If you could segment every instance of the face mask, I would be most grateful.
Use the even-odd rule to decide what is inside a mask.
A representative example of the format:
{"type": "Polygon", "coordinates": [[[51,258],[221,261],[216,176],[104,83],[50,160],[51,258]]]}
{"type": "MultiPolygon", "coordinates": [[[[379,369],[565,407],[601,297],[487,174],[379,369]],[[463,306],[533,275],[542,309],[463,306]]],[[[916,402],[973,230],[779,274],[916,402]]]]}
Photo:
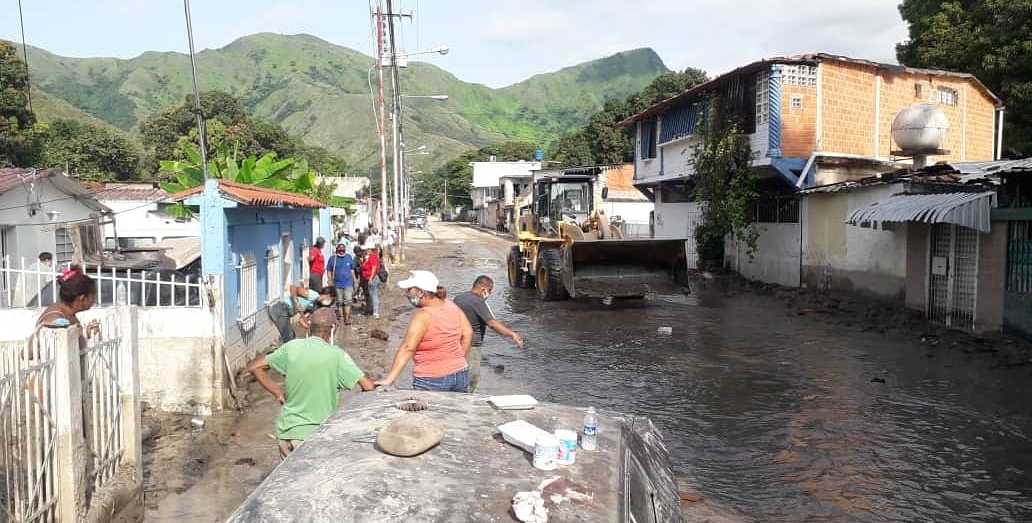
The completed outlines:
{"type": "Polygon", "coordinates": [[[411,295],[407,295],[407,297],[410,303],[413,307],[419,307],[421,302],[422,296],[418,295],[413,295],[409,294],[411,295]]]}
{"type": "Polygon", "coordinates": [[[332,304],[332,298],[321,298],[318,302],[323,306],[328,306],[332,304]]]}

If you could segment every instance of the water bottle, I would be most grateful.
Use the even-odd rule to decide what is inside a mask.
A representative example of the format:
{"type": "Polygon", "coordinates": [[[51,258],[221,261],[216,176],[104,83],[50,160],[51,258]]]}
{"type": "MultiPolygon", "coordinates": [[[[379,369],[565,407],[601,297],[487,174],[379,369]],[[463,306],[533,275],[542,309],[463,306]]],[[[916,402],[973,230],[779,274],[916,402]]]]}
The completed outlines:
{"type": "Polygon", "coordinates": [[[127,294],[127,290],[123,282],[119,282],[116,289],[116,305],[123,306],[128,304],[127,294]]]}
{"type": "Polygon", "coordinates": [[[585,416],[584,421],[581,439],[581,448],[588,451],[593,451],[597,449],[597,419],[596,412],[594,407],[589,407],[585,416]]]}

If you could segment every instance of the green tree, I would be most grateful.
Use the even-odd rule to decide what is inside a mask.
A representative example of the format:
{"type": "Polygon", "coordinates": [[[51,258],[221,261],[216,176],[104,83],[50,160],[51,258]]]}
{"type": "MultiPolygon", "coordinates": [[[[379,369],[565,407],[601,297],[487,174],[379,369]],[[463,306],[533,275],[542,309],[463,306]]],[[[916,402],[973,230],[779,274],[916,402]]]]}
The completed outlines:
{"type": "Polygon", "coordinates": [[[639,93],[632,95],[625,100],[610,100],[605,103],[602,110],[593,115],[585,126],[578,130],[564,135],[550,147],[549,157],[564,167],[587,165],[620,163],[633,160],[633,129],[618,128],[617,123],[655,103],[678,94],[707,80],[706,74],[701,70],[689,68],[682,72],[673,72],[665,73],[657,77],[639,93]]]}
{"type": "Polygon", "coordinates": [[[901,63],[913,67],[936,68],[972,73],[1003,99],[1007,107],[1004,136],[1004,152],[1009,156],[1032,156],[1032,0],[904,0],[899,8],[903,19],[909,24],[909,40],[897,45],[897,56],[901,63]]]}
{"type": "Polygon", "coordinates": [[[750,204],[758,197],[756,176],[750,166],[752,154],[748,138],[742,134],[740,124],[729,117],[719,98],[711,98],[704,123],[697,132],[700,140],[693,153],[696,184],[694,194],[695,200],[701,203],[703,223],[696,229],[695,236],[701,261],[705,265],[719,265],[723,259],[724,239],[729,233],[747,244],[749,256],[753,255],[757,237],[749,211],[750,204]]]}
{"type": "Polygon", "coordinates": [[[40,138],[34,129],[35,117],[28,108],[29,80],[26,65],[18,58],[16,47],[0,40],[0,166],[34,166],[40,157],[42,147],[40,138]]]}
{"type": "Polygon", "coordinates": [[[45,166],[63,168],[89,179],[106,180],[115,179],[124,181],[138,178],[141,156],[137,145],[127,137],[115,131],[90,124],[69,120],[58,120],[44,127],[43,136],[43,155],[40,163],[45,166]]]}

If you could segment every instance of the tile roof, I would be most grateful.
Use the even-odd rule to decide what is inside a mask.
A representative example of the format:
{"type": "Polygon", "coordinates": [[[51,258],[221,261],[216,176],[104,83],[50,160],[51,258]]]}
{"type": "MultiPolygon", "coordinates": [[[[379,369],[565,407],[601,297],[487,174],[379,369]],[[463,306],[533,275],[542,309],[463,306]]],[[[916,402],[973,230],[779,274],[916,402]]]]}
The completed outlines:
{"type": "MultiPolygon", "coordinates": [[[[304,208],[324,208],[326,205],[309,197],[299,194],[265,188],[223,180],[218,180],[219,190],[222,196],[226,199],[250,206],[284,206],[304,208]]],[[[203,191],[203,186],[198,186],[170,196],[173,201],[182,201],[203,191]]]]}
{"type": "Polygon", "coordinates": [[[31,180],[39,180],[60,173],[60,169],[40,169],[18,168],[0,168],[0,195],[31,180]]]}

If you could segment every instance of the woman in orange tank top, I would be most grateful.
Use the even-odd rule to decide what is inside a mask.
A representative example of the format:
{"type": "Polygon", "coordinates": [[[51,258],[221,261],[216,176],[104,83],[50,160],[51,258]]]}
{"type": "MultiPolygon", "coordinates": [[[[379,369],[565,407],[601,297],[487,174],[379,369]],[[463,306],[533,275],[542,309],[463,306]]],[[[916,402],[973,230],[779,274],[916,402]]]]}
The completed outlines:
{"type": "Polygon", "coordinates": [[[419,309],[414,315],[406,333],[405,339],[397,351],[391,370],[385,378],[374,383],[381,385],[392,385],[409,361],[413,359],[413,388],[421,390],[468,392],[469,376],[466,358],[472,344],[472,328],[464,313],[453,303],[437,296],[438,280],[430,271],[412,271],[411,277],[398,283],[405,292],[411,304],[419,309]]]}

